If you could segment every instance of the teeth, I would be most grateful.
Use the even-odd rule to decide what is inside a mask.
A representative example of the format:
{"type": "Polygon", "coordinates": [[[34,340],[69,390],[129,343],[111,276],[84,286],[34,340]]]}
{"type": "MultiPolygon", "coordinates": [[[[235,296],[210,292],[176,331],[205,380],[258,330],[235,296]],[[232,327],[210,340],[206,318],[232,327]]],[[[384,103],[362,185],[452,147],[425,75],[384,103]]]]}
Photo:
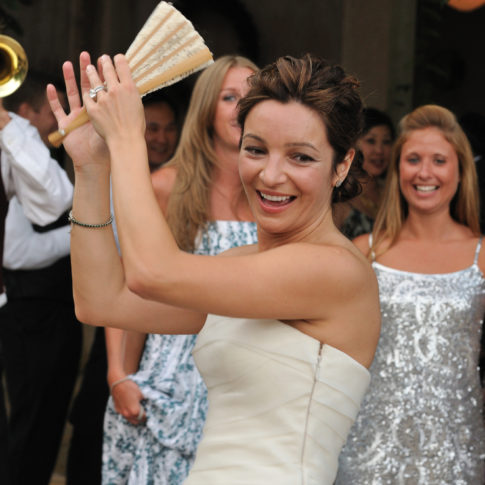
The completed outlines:
{"type": "Polygon", "coordinates": [[[425,192],[430,192],[438,188],[436,187],[438,186],[416,186],[416,188],[418,191],[425,192]]]}
{"type": "Polygon", "coordinates": [[[261,194],[260,192],[262,198],[273,202],[280,202],[285,201],[290,199],[290,196],[274,196],[267,194],[265,194],[261,192],[261,194]]]}

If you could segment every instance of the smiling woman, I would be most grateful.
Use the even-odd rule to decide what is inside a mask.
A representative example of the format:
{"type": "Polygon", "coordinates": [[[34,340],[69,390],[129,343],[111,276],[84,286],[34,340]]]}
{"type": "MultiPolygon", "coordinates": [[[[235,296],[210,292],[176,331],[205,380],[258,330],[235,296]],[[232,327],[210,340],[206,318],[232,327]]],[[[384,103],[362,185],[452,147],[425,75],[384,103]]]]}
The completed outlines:
{"type": "Polygon", "coordinates": [[[408,205],[408,210],[422,212],[431,214],[444,210],[448,212],[452,200],[457,192],[460,176],[458,157],[453,145],[446,140],[440,129],[431,126],[420,130],[413,131],[402,146],[399,170],[399,174],[401,191],[408,205]]]}
{"type": "MultiPolygon", "coordinates": [[[[380,323],[377,282],[366,258],[334,227],[332,202],[350,196],[357,188],[352,166],[362,107],[355,80],[339,68],[309,54],[301,59],[284,57],[249,78],[249,90],[239,103],[239,122],[243,137],[238,169],[257,225],[259,244],[233,249],[220,258],[189,254],[178,248],[152,191],[142,131],[141,104],[124,56],[102,57],[100,64],[107,87],[94,102],[87,94],[90,87],[100,85],[100,76],[83,53],[81,60],[83,98],[92,124],[69,134],[64,143],[75,164],[77,188],[73,208],[76,221],[72,231],[72,261],[76,309],[81,321],[136,330],[175,334],[200,332],[194,351],[195,361],[208,387],[209,410],[202,440],[186,485],[226,483],[331,485],[335,479],[338,455],[369,382],[368,370],[378,341],[380,323]],[[123,261],[119,259],[109,226],[91,230],[82,224],[106,220],[109,210],[109,172],[110,167],[123,261]]],[[[80,108],[70,64],[65,71],[72,113],[67,116],[58,103],[53,89],[49,88],[50,103],[62,128],[80,108]]],[[[214,126],[219,142],[233,135],[214,126]]],[[[223,88],[222,102],[232,101],[223,88]]],[[[249,73],[233,71],[243,80],[249,73]]]]}
{"type": "Polygon", "coordinates": [[[228,72],[222,84],[218,102],[216,106],[214,118],[214,125],[212,129],[214,140],[216,144],[222,144],[222,147],[231,147],[238,146],[241,135],[241,131],[240,126],[237,121],[237,111],[235,107],[242,96],[247,90],[247,78],[255,72],[247,67],[241,67],[237,69],[233,69],[228,72]]]}
{"type": "Polygon", "coordinates": [[[377,218],[372,238],[365,234],[354,241],[371,260],[379,282],[381,309],[383,317],[381,338],[371,370],[373,383],[341,456],[337,483],[341,485],[379,483],[425,485],[438,483],[457,484],[482,484],[484,475],[485,434],[482,415],[483,404],[478,365],[482,320],[485,310],[485,251],[480,251],[482,240],[479,232],[477,181],[472,153],[467,139],[453,114],[445,108],[429,105],[415,109],[400,122],[401,131],[391,159],[383,204],[377,218]]]}
{"type": "Polygon", "coordinates": [[[281,239],[289,242],[305,233],[309,233],[324,220],[332,216],[329,201],[335,185],[342,173],[347,171],[351,161],[350,155],[339,167],[339,175],[333,168],[333,152],[325,133],[325,125],[316,112],[296,101],[283,104],[279,101],[269,100],[255,106],[246,118],[239,165],[241,178],[253,213],[259,224],[259,242],[262,247],[266,247],[273,234],[279,234],[281,239]]]}
{"type": "Polygon", "coordinates": [[[363,179],[361,195],[344,204],[339,204],[336,209],[336,220],[343,233],[351,239],[371,231],[378,210],[382,200],[385,176],[390,159],[391,151],[395,135],[392,121],[386,113],[368,106],[364,111],[364,121],[362,133],[357,142],[357,146],[362,156],[362,167],[367,176],[363,179]]]}

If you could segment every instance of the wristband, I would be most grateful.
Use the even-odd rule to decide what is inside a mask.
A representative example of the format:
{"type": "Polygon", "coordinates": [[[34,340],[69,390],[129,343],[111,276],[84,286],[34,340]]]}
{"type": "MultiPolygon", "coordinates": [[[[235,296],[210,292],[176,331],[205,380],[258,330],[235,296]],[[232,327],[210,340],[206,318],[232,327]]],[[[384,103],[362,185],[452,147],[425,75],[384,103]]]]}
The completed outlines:
{"type": "Polygon", "coordinates": [[[132,379],[128,376],[125,377],[120,379],[113,382],[110,387],[110,392],[111,394],[115,386],[124,382],[132,379]]]}

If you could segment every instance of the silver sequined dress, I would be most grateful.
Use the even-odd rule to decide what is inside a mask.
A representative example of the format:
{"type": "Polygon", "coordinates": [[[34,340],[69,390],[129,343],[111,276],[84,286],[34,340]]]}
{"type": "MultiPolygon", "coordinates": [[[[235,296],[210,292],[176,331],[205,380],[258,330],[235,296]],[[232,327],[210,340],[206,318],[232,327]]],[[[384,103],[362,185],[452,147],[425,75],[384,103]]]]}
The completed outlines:
{"type": "Polygon", "coordinates": [[[371,368],[371,384],[342,453],[336,485],[480,485],[484,483],[483,457],[485,450],[485,436],[482,413],[482,396],[479,378],[478,364],[482,320],[485,308],[485,279],[477,265],[481,241],[479,241],[473,265],[463,270],[444,274],[420,274],[396,270],[374,262],[373,266],[379,282],[382,322],[381,336],[375,358],[371,368]]]}

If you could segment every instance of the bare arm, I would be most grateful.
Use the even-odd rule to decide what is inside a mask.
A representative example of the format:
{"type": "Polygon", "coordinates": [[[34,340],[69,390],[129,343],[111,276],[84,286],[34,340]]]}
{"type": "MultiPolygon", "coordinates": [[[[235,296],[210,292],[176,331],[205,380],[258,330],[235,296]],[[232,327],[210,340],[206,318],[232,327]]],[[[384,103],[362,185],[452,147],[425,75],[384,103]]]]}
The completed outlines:
{"type": "Polygon", "coordinates": [[[135,373],[138,369],[146,338],[146,334],[137,332],[121,330],[114,328],[106,328],[105,333],[108,367],[108,385],[111,387],[113,383],[126,377],[127,375],[135,373]]]}
{"type": "Polygon", "coordinates": [[[108,366],[108,385],[111,387],[116,382],[130,374],[134,374],[138,369],[147,335],[143,333],[112,328],[106,328],[105,332],[108,366]]]}
{"type": "MultiPolygon", "coordinates": [[[[117,329],[111,329],[107,328],[106,332],[107,348],[109,344],[108,355],[108,381],[110,381],[110,374],[111,361],[116,369],[121,363],[124,374],[115,375],[113,381],[123,377],[127,374],[135,373],[138,369],[145,343],[147,334],[134,331],[125,331],[117,329]]],[[[155,194],[162,210],[166,209],[166,205],[175,180],[176,172],[174,168],[163,168],[151,174],[152,184],[154,188],[155,194]]]]}
{"type": "Polygon", "coordinates": [[[153,187],[158,204],[160,208],[165,215],[171,191],[175,182],[176,174],[176,168],[172,166],[168,167],[163,167],[156,171],[151,174],[151,179],[153,187]]]}
{"type": "Polygon", "coordinates": [[[134,331],[126,331],[125,352],[125,359],[124,363],[127,373],[134,373],[138,370],[140,362],[143,352],[147,336],[147,334],[134,331]]]}
{"type": "MultiPolygon", "coordinates": [[[[175,333],[193,333],[198,331],[205,320],[205,315],[198,312],[184,310],[154,302],[144,300],[130,291],[126,284],[124,269],[120,260],[111,228],[90,229],[73,225],[71,236],[71,256],[76,314],[81,321],[95,325],[117,326],[123,328],[132,328],[134,324],[142,319],[144,324],[143,330],[149,332],[165,331],[160,326],[160,317],[167,316],[170,321],[180,322],[171,330],[175,333]]],[[[75,218],[85,223],[99,223],[107,220],[110,212],[109,189],[110,164],[108,151],[104,142],[96,133],[91,124],[87,124],[71,132],[65,139],[65,147],[73,160],[75,169],[75,184],[73,212],[75,218]]],[[[74,74],[73,66],[68,62],[63,67],[67,95],[71,112],[68,117],[64,112],[53,86],[49,86],[47,91],[49,102],[61,128],[67,124],[81,109],[81,102],[74,74]]],[[[86,97],[90,86],[86,74],[86,66],[91,62],[88,53],[83,53],[80,58],[81,72],[81,88],[86,97]]],[[[153,191],[150,186],[148,189],[154,198],[153,191]]]]}
{"type": "Polygon", "coordinates": [[[138,350],[127,344],[127,334],[133,334],[133,332],[127,332],[122,330],[110,328],[105,329],[108,366],[108,383],[116,411],[124,417],[131,423],[135,425],[144,420],[144,411],[141,406],[141,402],[144,398],[142,391],[136,383],[132,380],[127,378],[128,375],[136,372],[139,363],[130,362],[126,362],[127,352],[131,353],[136,352],[139,361],[143,347],[145,335],[139,334],[142,339],[138,341],[142,344],[138,346],[138,350]]]}
{"type": "MultiPolygon", "coordinates": [[[[320,320],[330,319],[333,310],[350,293],[365,297],[370,295],[365,289],[370,276],[366,263],[349,249],[334,245],[295,243],[250,255],[219,258],[190,255],[179,250],[164,219],[151,188],[150,176],[147,163],[133,163],[134,160],[146,159],[146,146],[143,136],[143,114],[141,105],[124,56],[116,56],[117,73],[107,56],[101,61],[109,92],[101,92],[96,103],[85,96],[86,107],[96,128],[106,141],[111,157],[115,209],[118,216],[120,239],[123,256],[123,268],[119,268],[118,282],[127,279],[118,293],[123,293],[126,287],[141,298],[189,309],[202,314],[209,312],[238,317],[320,320]]],[[[153,321],[150,304],[146,302],[142,308],[134,299],[125,294],[117,300],[117,305],[124,305],[121,311],[111,308],[107,310],[103,300],[94,303],[101,313],[114,314],[121,320],[110,323],[128,328],[136,321],[146,330],[148,321],[153,321]]],[[[92,86],[99,84],[100,80],[93,66],[86,70],[92,86]]],[[[86,246],[94,243],[92,232],[83,231],[86,246]]],[[[162,324],[158,331],[164,333],[173,332],[172,323],[162,324]]],[[[90,207],[85,207],[85,217],[101,217],[102,211],[89,212],[90,207]]],[[[85,271],[87,257],[80,253],[77,265],[85,271]]],[[[83,297],[87,308],[93,308],[94,295],[83,297]]],[[[80,206],[80,198],[76,198],[76,211],[80,206]]],[[[88,291],[87,281],[82,287],[88,291]]]]}
{"type": "MultiPolygon", "coordinates": [[[[108,384],[111,388],[114,382],[119,382],[112,393],[115,409],[133,424],[137,424],[140,410],[140,401],[144,398],[141,390],[135,382],[131,380],[122,381],[129,375],[137,372],[147,336],[147,334],[133,331],[129,331],[112,328],[105,328],[108,370],[108,384]]],[[[152,183],[159,202],[163,200],[162,211],[165,207],[175,179],[175,170],[164,168],[152,174],[152,183]]]]}

